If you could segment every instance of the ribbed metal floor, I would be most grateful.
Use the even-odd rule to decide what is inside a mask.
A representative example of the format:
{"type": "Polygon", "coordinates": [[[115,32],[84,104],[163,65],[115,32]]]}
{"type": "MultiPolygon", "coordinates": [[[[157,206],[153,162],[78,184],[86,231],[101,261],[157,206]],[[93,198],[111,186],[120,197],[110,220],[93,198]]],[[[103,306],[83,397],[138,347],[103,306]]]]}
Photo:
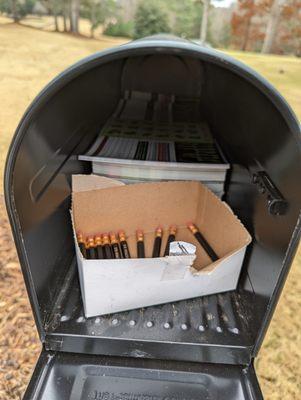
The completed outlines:
{"type": "Polygon", "coordinates": [[[46,341],[46,349],[94,354],[123,355],[134,357],[177,359],[192,361],[204,360],[208,362],[214,362],[220,358],[220,352],[225,363],[248,363],[254,342],[251,335],[252,315],[252,293],[236,291],[187,300],[91,318],[85,318],[77,275],[70,273],[70,279],[66,279],[66,284],[59,296],[51,317],[45,327],[47,332],[46,341]]]}
{"type": "Polygon", "coordinates": [[[156,306],[87,319],[84,317],[79,288],[74,286],[72,291],[66,298],[66,303],[56,313],[49,328],[53,332],[76,334],[81,335],[113,337],[132,339],[142,339],[166,341],[176,341],[192,343],[207,342],[209,333],[212,337],[228,337],[231,343],[241,344],[240,335],[246,336],[248,329],[248,319],[239,294],[235,292],[231,292],[156,306]]]}

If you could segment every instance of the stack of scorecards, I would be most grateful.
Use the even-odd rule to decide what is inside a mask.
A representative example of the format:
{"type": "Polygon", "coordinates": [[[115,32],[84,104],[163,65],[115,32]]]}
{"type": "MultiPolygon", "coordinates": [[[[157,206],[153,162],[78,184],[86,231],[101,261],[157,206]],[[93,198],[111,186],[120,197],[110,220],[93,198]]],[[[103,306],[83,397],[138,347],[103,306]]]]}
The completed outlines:
{"type": "MultiPolygon", "coordinates": [[[[185,122],[175,121],[171,114],[164,120],[143,120],[133,119],[135,113],[130,106],[132,100],[128,100],[127,107],[123,106],[124,111],[119,113],[115,112],[102,129],[99,135],[86,154],[78,156],[80,160],[92,162],[93,173],[121,180],[125,183],[137,183],[141,181],[188,180],[195,180],[203,182],[219,197],[223,196],[225,176],[229,166],[211,134],[208,125],[205,121],[199,122],[185,122]]],[[[137,107],[137,98],[133,106],[137,107]]]]}

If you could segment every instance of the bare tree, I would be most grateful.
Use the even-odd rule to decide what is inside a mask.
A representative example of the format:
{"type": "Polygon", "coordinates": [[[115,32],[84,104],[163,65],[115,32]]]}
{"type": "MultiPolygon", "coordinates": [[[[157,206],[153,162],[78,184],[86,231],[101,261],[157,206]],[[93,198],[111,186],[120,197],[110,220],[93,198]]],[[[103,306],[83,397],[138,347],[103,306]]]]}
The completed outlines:
{"type": "Polygon", "coordinates": [[[122,0],[124,1],[120,2],[120,6],[122,10],[122,19],[126,22],[132,21],[134,18],[135,13],[139,2],[138,0],[122,0]]]}
{"type": "Polygon", "coordinates": [[[27,2],[24,0],[5,0],[1,1],[0,2],[1,11],[5,11],[13,20],[16,24],[17,23],[28,14],[32,11],[32,8],[34,3],[27,2]]]}
{"type": "Polygon", "coordinates": [[[271,53],[273,46],[281,14],[282,8],[285,2],[285,0],[274,0],[270,10],[266,31],[265,37],[262,48],[261,53],[266,54],[271,53]]]}
{"type": "Polygon", "coordinates": [[[12,0],[11,3],[11,8],[12,12],[13,20],[15,23],[19,22],[20,18],[20,17],[17,11],[17,0],[12,0]]]}
{"type": "Polygon", "coordinates": [[[40,1],[43,7],[44,6],[49,14],[53,15],[54,19],[54,23],[55,31],[59,31],[58,16],[60,15],[61,11],[61,0],[40,0],[40,1]]]}
{"type": "Polygon", "coordinates": [[[80,4],[80,0],[71,0],[70,7],[70,31],[73,33],[79,33],[79,22],[80,4]]]}
{"type": "Polygon", "coordinates": [[[96,11],[96,7],[100,5],[94,0],[92,0],[90,6],[90,37],[93,38],[94,36],[94,32],[96,28],[97,20],[96,11]]]}
{"type": "Polygon", "coordinates": [[[59,31],[58,19],[58,15],[60,11],[60,3],[59,5],[58,0],[52,0],[52,12],[54,17],[55,31],[59,31]]]}
{"type": "Polygon", "coordinates": [[[247,19],[246,28],[243,36],[243,40],[241,48],[242,51],[246,51],[248,43],[251,30],[252,15],[247,19]]]}
{"type": "Polygon", "coordinates": [[[205,43],[206,42],[208,27],[209,12],[210,4],[210,0],[201,0],[203,4],[203,11],[201,24],[200,31],[200,39],[201,43],[205,43]]]}
{"type": "Polygon", "coordinates": [[[68,27],[69,9],[70,5],[69,7],[68,1],[64,1],[63,4],[62,14],[63,18],[63,30],[64,32],[68,32],[69,28],[68,27]]]}

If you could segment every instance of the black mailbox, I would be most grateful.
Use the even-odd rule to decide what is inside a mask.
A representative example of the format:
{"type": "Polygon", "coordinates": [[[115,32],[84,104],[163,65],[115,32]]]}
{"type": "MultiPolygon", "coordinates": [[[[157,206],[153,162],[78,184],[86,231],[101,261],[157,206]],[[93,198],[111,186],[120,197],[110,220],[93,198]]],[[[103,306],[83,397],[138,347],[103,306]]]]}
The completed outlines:
{"type": "Polygon", "coordinates": [[[252,362],[258,353],[291,265],[300,238],[301,172],[301,147],[299,123],[287,103],[271,85],[251,69],[222,53],[179,39],[153,37],[131,43],[95,54],[77,63],[58,76],[40,93],[27,110],[18,127],[10,148],[6,166],[5,179],[6,204],[27,289],[43,349],[25,398],[49,400],[90,399],[96,400],[115,399],[137,400],[184,399],[262,399],[252,362]],[[166,307],[156,306],[107,316],[85,319],[82,308],[69,213],[72,173],[91,173],[91,166],[78,158],[95,140],[100,128],[114,111],[123,92],[128,87],[145,92],[156,92],[198,98],[200,115],[206,119],[215,138],[231,166],[226,182],[224,198],[251,233],[254,242],[248,247],[237,291],[174,303],[166,330],[166,307]]]}

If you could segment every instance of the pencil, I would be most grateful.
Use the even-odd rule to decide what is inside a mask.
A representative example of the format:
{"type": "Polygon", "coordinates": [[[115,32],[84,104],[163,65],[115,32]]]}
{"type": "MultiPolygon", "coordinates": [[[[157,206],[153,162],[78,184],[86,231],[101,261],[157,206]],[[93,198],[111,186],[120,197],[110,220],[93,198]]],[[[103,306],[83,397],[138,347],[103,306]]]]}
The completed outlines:
{"type": "Polygon", "coordinates": [[[109,235],[106,233],[105,232],[102,236],[103,241],[104,257],[104,258],[108,259],[112,259],[113,257],[110,244],[109,235]]]}
{"type": "Polygon", "coordinates": [[[190,222],[187,224],[188,229],[192,232],[197,240],[206,252],[207,254],[213,262],[218,260],[218,257],[214,250],[212,248],[196,226],[196,225],[190,222]]]}
{"type": "Polygon", "coordinates": [[[160,257],[161,244],[162,240],[162,234],[163,232],[161,227],[158,227],[155,232],[155,238],[153,247],[153,251],[152,256],[153,258],[158,257],[160,257]]]}
{"type": "Polygon", "coordinates": [[[128,246],[126,239],[126,236],[124,231],[122,230],[120,230],[118,234],[119,235],[119,239],[122,256],[124,258],[131,258],[130,252],[128,246]]]}
{"type": "Polygon", "coordinates": [[[110,232],[109,237],[110,235],[110,241],[113,258],[118,259],[122,258],[121,257],[121,254],[117,238],[116,239],[116,234],[114,232],[110,232]]]}
{"type": "Polygon", "coordinates": [[[102,245],[102,239],[101,234],[97,234],[94,239],[95,245],[95,252],[97,257],[95,258],[99,259],[103,259],[104,257],[104,251],[102,245]]]}
{"type": "Polygon", "coordinates": [[[90,259],[94,259],[98,258],[96,256],[95,245],[93,236],[88,236],[87,239],[86,248],[87,258],[90,259]]]}
{"type": "Polygon", "coordinates": [[[140,258],[145,258],[145,253],[144,238],[144,234],[142,230],[138,230],[136,231],[137,243],[137,257],[140,258]]]}
{"type": "Polygon", "coordinates": [[[169,228],[169,234],[166,245],[164,255],[165,256],[169,255],[170,248],[170,243],[174,241],[175,241],[176,231],[177,233],[177,227],[175,225],[171,225],[169,228]]]}
{"type": "Polygon", "coordinates": [[[76,237],[77,235],[77,239],[78,245],[82,254],[84,258],[87,258],[86,250],[85,245],[85,240],[83,235],[82,232],[78,231],[76,237]]]}

